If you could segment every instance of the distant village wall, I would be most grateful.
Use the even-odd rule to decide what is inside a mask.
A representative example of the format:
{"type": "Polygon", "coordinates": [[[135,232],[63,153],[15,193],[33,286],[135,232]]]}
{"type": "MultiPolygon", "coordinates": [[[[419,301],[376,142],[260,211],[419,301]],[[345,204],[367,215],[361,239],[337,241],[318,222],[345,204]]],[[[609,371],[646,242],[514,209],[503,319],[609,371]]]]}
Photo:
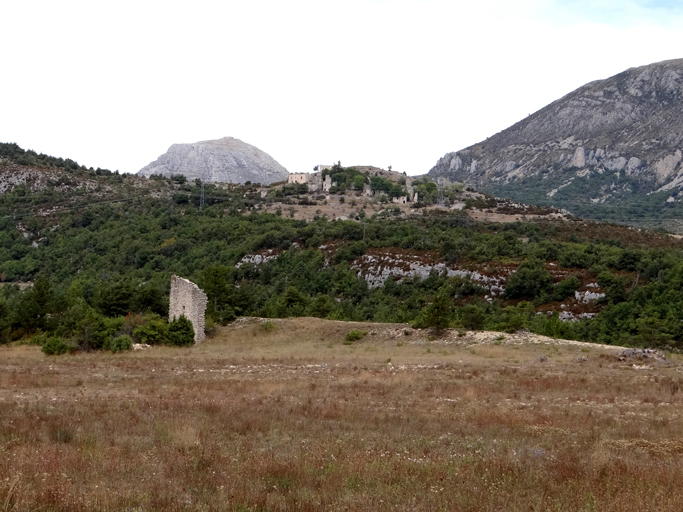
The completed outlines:
{"type": "MultiPolygon", "coordinates": [[[[288,184],[307,184],[309,192],[319,192],[330,193],[332,188],[338,184],[332,181],[332,177],[329,173],[323,177],[323,171],[333,168],[332,166],[324,165],[317,165],[317,172],[309,173],[290,173],[288,179],[288,184]]],[[[412,178],[392,171],[387,171],[377,168],[360,166],[362,167],[355,167],[367,176],[378,176],[389,179],[394,183],[398,182],[403,183],[408,195],[392,199],[393,203],[404,204],[412,201],[417,202],[417,193],[414,191],[412,178]]],[[[380,195],[380,192],[373,190],[370,184],[366,183],[363,188],[363,195],[370,196],[380,195]]]]}
{"type": "Polygon", "coordinates": [[[207,304],[207,296],[197,285],[186,279],[173,275],[171,279],[171,289],[170,294],[169,317],[170,321],[183,315],[189,319],[193,326],[195,334],[194,339],[197,344],[205,339],[205,312],[207,304]]]}

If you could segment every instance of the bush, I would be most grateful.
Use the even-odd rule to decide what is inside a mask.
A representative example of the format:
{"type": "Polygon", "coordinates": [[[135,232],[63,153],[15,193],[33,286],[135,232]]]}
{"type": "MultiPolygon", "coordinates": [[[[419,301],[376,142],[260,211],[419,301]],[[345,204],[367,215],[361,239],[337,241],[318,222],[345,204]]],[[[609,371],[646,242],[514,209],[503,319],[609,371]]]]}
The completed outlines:
{"type": "Polygon", "coordinates": [[[470,304],[463,307],[460,312],[462,326],[469,330],[479,330],[483,328],[486,319],[485,312],[475,305],[470,304]]]}
{"type": "Polygon", "coordinates": [[[81,347],[87,350],[92,349],[111,349],[111,340],[114,335],[123,328],[125,321],[123,317],[112,318],[102,317],[98,316],[95,320],[84,323],[83,328],[83,343],[81,347]]]}
{"type": "Polygon", "coordinates": [[[367,332],[366,331],[362,331],[358,329],[354,329],[346,333],[345,338],[345,344],[350,344],[355,341],[363,339],[367,334],[367,332]]]}
{"type": "Polygon", "coordinates": [[[61,337],[51,337],[43,344],[42,349],[43,353],[47,355],[60,355],[68,352],[70,348],[64,341],[61,337]]]}
{"type": "Polygon", "coordinates": [[[125,350],[130,350],[132,347],[132,342],[131,337],[127,335],[123,335],[115,338],[110,342],[110,348],[113,354],[125,350]]]}
{"type": "Polygon", "coordinates": [[[276,329],[276,325],[271,321],[267,321],[262,323],[261,324],[261,329],[262,329],[267,332],[270,332],[276,329]]]}
{"type": "Polygon", "coordinates": [[[183,315],[181,315],[170,322],[168,329],[168,344],[176,346],[190,346],[194,344],[194,329],[190,320],[183,315]]]}
{"type": "Polygon", "coordinates": [[[48,334],[39,331],[39,332],[34,335],[30,340],[30,345],[37,345],[42,346],[47,342],[48,338],[48,334]]]}
{"type": "Polygon", "coordinates": [[[546,270],[542,261],[538,260],[532,260],[521,263],[516,273],[511,274],[506,285],[505,294],[507,298],[513,299],[517,298],[528,299],[533,299],[539,297],[550,290],[553,284],[553,280],[552,275],[546,270]]]}
{"type": "Polygon", "coordinates": [[[236,318],[236,314],[234,310],[230,305],[226,305],[222,310],[216,313],[217,319],[220,324],[225,325],[235,320],[236,318]]]}
{"type": "Polygon", "coordinates": [[[158,315],[154,315],[143,325],[136,328],[133,332],[133,337],[141,343],[152,345],[164,343],[168,340],[168,324],[162,319],[158,315]]]}
{"type": "Polygon", "coordinates": [[[562,301],[567,298],[575,296],[575,291],[579,288],[581,284],[579,280],[576,276],[572,276],[568,278],[563,280],[555,285],[554,296],[555,300],[562,301]]]}

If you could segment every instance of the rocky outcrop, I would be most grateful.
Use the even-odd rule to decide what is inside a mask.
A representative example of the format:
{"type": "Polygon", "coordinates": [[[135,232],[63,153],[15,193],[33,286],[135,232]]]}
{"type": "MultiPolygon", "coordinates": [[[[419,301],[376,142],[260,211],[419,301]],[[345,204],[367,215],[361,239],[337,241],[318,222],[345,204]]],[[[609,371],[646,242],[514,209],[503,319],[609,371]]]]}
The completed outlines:
{"type": "Polygon", "coordinates": [[[205,182],[254,183],[269,184],[287,180],[289,174],[287,170],[270,156],[257,148],[232,137],[226,137],[218,140],[206,141],[189,144],[173,144],[166,153],[139,171],[138,174],[148,177],[152,175],[162,175],[168,177],[175,175],[184,175],[189,180],[199,179],[205,182]]]}
{"type": "Polygon", "coordinates": [[[407,278],[419,277],[426,280],[433,271],[440,275],[445,272],[448,277],[458,276],[469,279],[489,292],[494,296],[503,294],[505,281],[507,276],[502,275],[496,276],[485,275],[480,272],[457,267],[453,268],[431,257],[427,253],[416,251],[398,251],[391,249],[383,249],[373,248],[352,262],[351,268],[357,272],[358,277],[365,279],[370,289],[381,287],[389,277],[393,277],[397,282],[407,278]]]}
{"type": "MultiPolygon", "coordinates": [[[[610,78],[589,83],[505,130],[471,147],[444,155],[428,173],[433,178],[443,176],[464,182],[480,190],[510,197],[519,201],[563,207],[610,202],[641,201],[643,196],[657,192],[676,191],[683,187],[683,115],[683,58],[630,69],[610,78]]],[[[670,196],[663,193],[662,204],[670,196]]]]}

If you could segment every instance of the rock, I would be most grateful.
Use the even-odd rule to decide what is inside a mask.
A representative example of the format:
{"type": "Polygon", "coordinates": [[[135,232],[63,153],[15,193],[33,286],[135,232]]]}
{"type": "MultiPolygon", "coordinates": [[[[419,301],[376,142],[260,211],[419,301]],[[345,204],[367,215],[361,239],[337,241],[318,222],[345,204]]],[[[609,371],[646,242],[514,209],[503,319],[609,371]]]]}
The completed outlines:
{"type": "Polygon", "coordinates": [[[659,361],[663,361],[667,358],[664,353],[660,351],[652,349],[647,349],[629,348],[622,351],[618,353],[619,360],[623,361],[634,358],[643,359],[654,359],[659,361]]]}
{"type": "Polygon", "coordinates": [[[575,291],[575,299],[577,302],[587,304],[601,299],[605,297],[605,293],[600,293],[587,291],[583,292],[575,291]]]}
{"type": "Polygon", "coordinates": [[[575,151],[572,161],[571,166],[581,168],[586,165],[585,151],[583,147],[578,147],[575,151]]]}
{"type": "Polygon", "coordinates": [[[218,140],[206,141],[189,144],[173,144],[167,152],[138,172],[141,176],[162,175],[168,177],[175,175],[184,175],[189,180],[200,179],[204,182],[226,182],[243,184],[248,181],[265,185],[287,180],[289,174],[286,169],[266,153],[257,148],[232,137],[226,137],[218,140]]]}

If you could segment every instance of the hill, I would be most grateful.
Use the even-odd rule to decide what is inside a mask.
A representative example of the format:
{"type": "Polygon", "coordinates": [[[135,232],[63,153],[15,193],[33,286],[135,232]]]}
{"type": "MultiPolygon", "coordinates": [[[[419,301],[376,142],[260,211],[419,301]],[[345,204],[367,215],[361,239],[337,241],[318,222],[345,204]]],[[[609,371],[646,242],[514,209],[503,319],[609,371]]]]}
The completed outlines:
{"type": "Polygon", "coordinates": [[[461,184],[441,185],[422,179],[410,182],[421,198],[417,203],[393,203],[390,194],[402,195],[401,185],[339,166],[335,171],[335,193],[310,192],[307,184],[251,185],[205,184],[203,205],[200,181],[188,182],[182,177],[150,179],[91,170],[20,165],[6,158],[0,173],[10,185],[0,197],[0,316],[0,341],[55,339],[81,349],[103,348],[118,336],[149,337],[137,328],[161,329],[150,339],[163,342],[171,274],[197,281],[210,298],[206,324],[227,323],[240,316],[283,317],[311,316],[350,321],[409,322],[416,326],[444,325],[512,332],[526,329],[548,336],[606,343],[683,347],[680,312],[683,308],[681,242],[674,237],[630,228],[586,222],[552,209],[504,201],[464,188],[461,184]]]}
{"type": "Polygon", "coordinates": [[[432,177],[444,176],[463,181],[480,190],[524,202],[567,209],[577,216],[623,223],[642,227],[663,227],[674,232],[683,232],[680,218],[683,208],[679,192],[683,184],[683,119],[680,114],[683,107],[683,59],[657,63],[627,70],[610,78],[589,83],[503,131],[473,146],[444,156],[428,173],[432,177]]]}
{"type": "Polygon", "coordinates": [[[286,169],[277,162],[269,155],[257,148],[232,137],[226,137],[218,140],[202,141],[190,144],[173,144],[167,152],[138,172],[142,176],[160,175],[166,177],[183,174],[188,180],[200,179],[204,182],[244,183],[248,182],[264,184],[269,184],[286,180],[289,174],[286,169]]]}

